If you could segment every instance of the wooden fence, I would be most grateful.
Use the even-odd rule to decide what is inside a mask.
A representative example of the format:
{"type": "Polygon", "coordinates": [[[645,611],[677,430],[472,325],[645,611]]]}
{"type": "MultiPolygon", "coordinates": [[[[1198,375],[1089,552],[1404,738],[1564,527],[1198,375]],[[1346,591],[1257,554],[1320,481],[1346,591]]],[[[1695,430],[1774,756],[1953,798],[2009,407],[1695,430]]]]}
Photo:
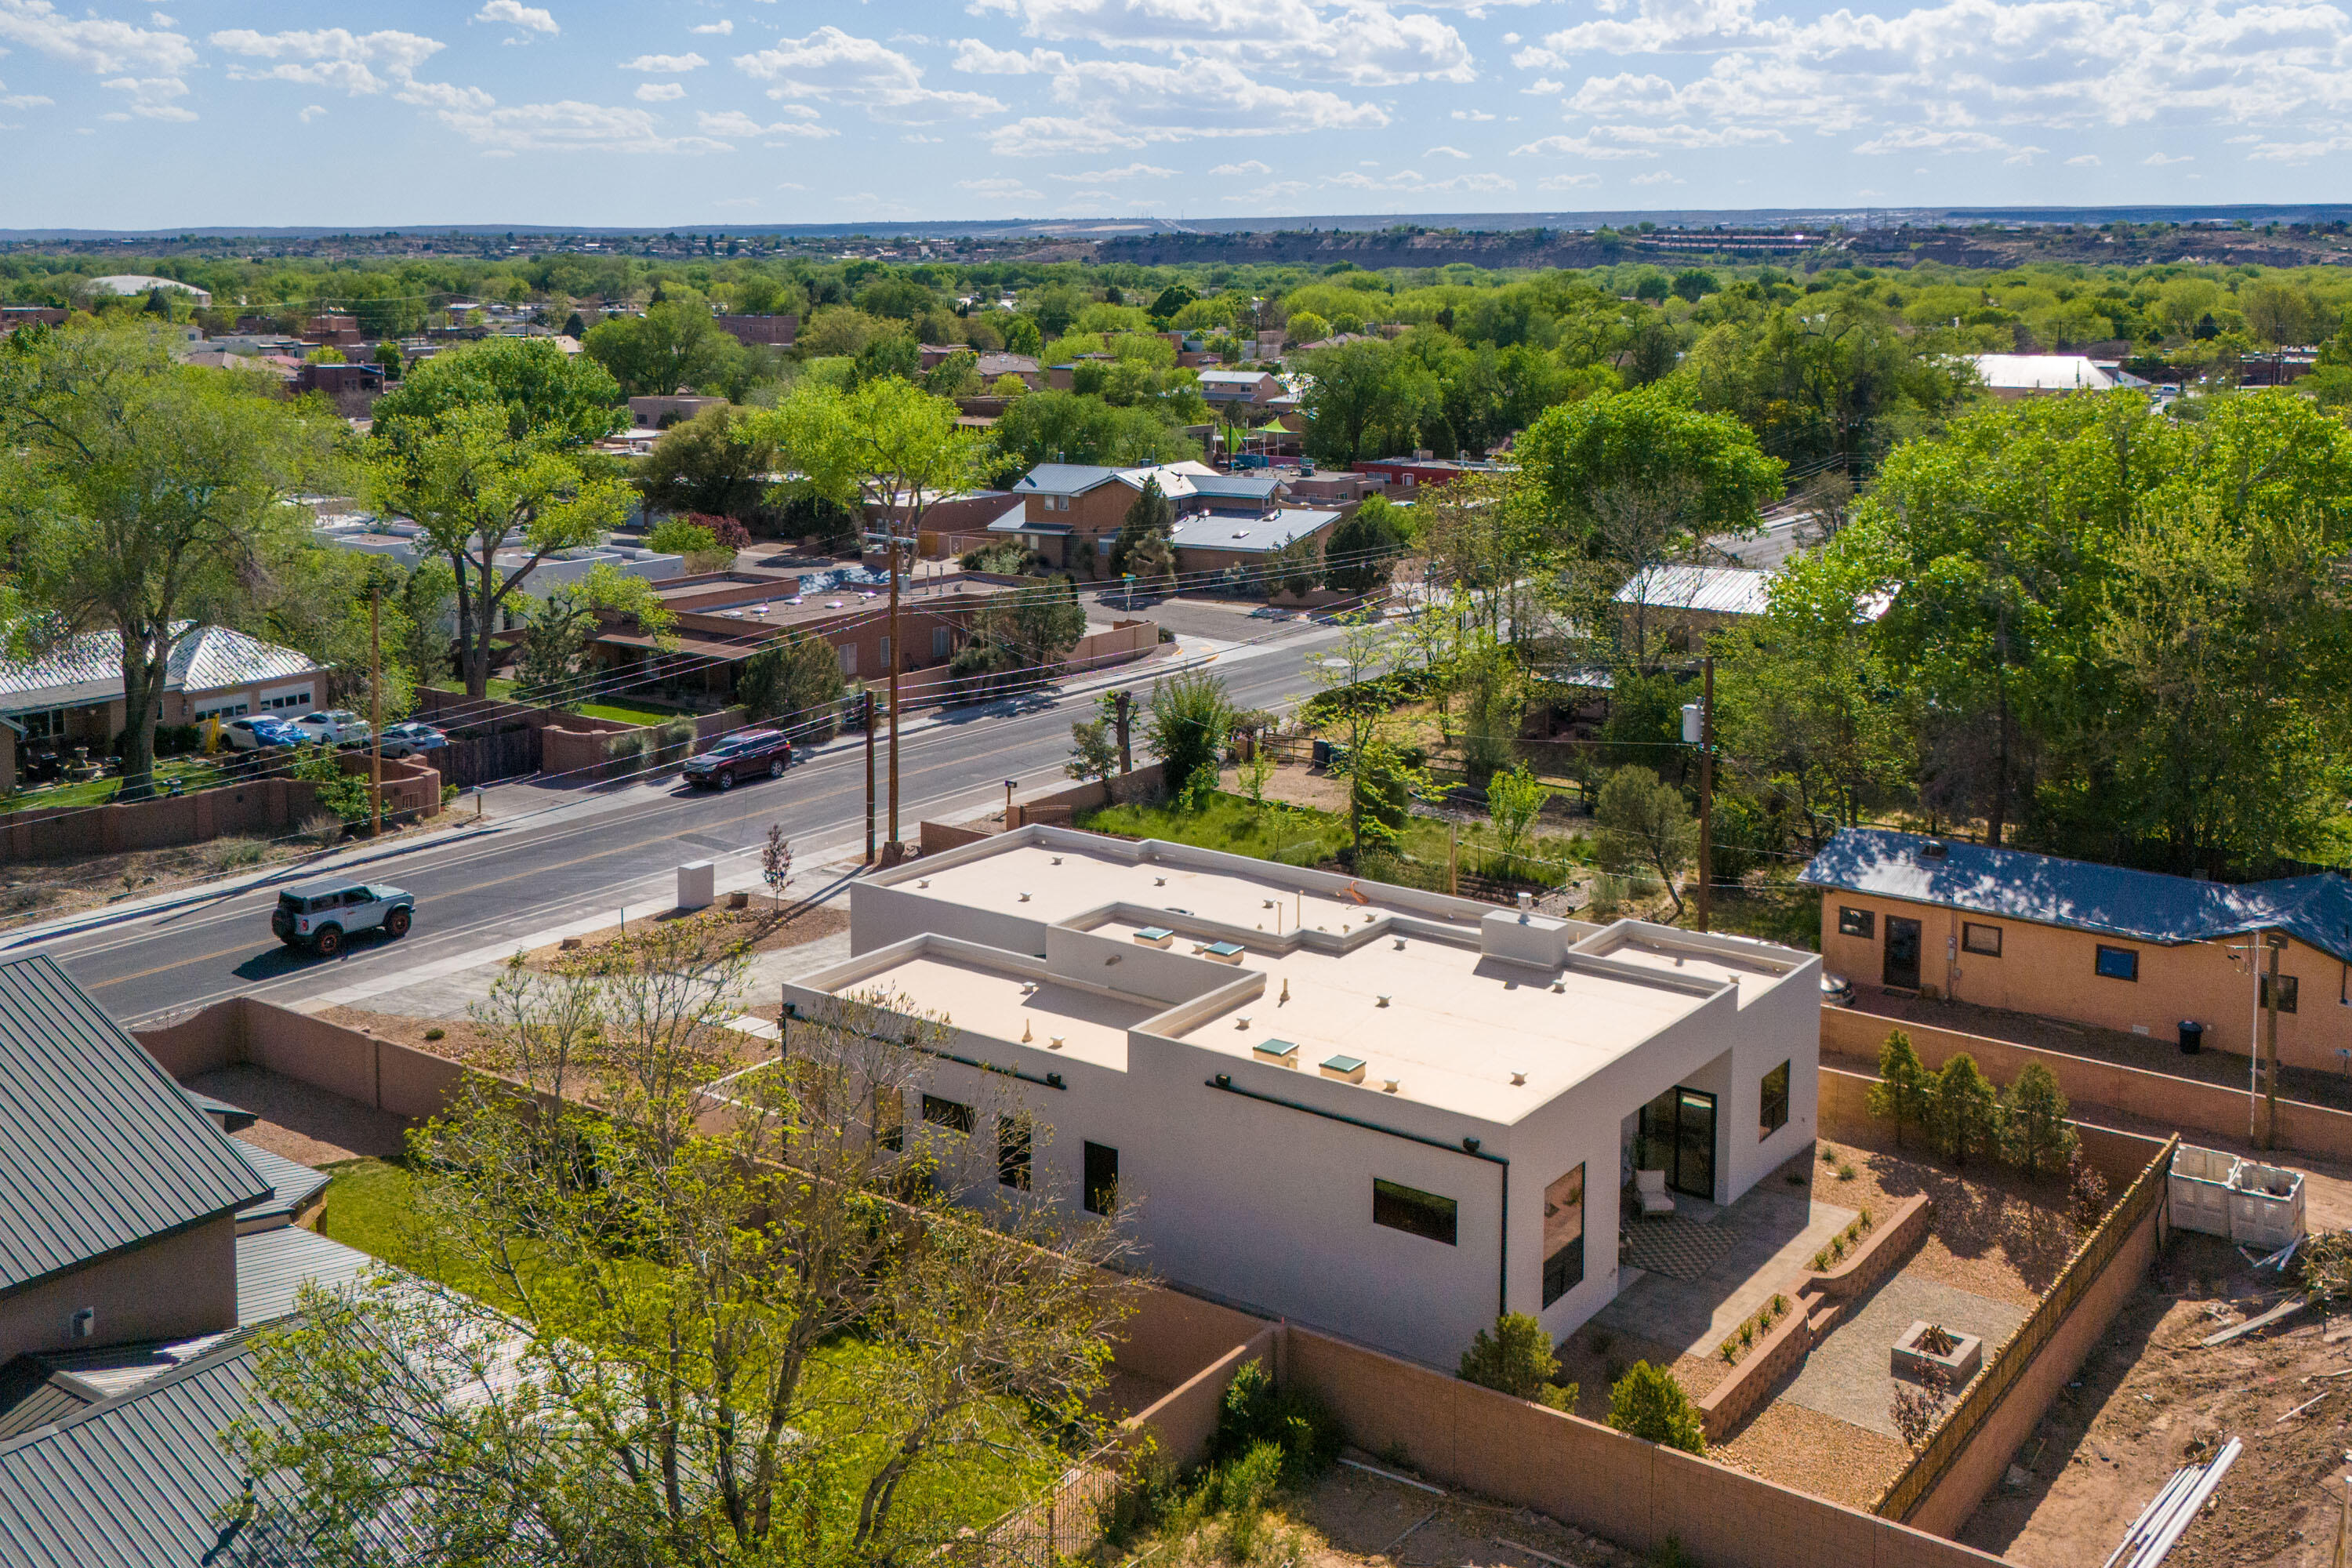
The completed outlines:
{"type": "Polygon", "coordinates": [[[463,790],[540,772],[541,764],[541,730],[530,727],[516,727],[461,739],[452,738],[446,746],[424,754],[442,773],[446,782],[463,790]]]}
{"type": "Polygon", "coordinates": [[[1910,1521],[1964,1457],[1980,1430],[2094,1289],[2105,1282],[2107,1269],[2144,1225],[2159,1225],[2171,1161],[2180,1141],[2175,1134],[2146,1166],[2102,1223],[2085,1238],[2035,1309],[2001,1346],[1989,1355],[1987,1368],[1947,1412],[1906,1469],[1889,1486],[1872,1510],[1884,1518],[1910,1521]]]}

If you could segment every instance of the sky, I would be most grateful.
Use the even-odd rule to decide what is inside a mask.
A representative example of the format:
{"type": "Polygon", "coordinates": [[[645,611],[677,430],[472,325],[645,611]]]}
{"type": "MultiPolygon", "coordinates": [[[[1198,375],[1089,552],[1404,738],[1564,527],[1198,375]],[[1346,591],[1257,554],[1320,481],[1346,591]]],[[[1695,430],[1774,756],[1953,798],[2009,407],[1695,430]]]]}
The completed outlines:
{"type": "Polygon", "coordinates": [[[2153,0],[1963,0],[1831,8],[1792,0],[644,0],[629,5],[519,0],[164,0],[164,5],[0,1],[0,227],[506,223],[723,229],[731,225],[1139,215],[1170,217],[1648,208],[2341,201],[2352,164],[2352,16],[2333,4],[2153,0]]]}

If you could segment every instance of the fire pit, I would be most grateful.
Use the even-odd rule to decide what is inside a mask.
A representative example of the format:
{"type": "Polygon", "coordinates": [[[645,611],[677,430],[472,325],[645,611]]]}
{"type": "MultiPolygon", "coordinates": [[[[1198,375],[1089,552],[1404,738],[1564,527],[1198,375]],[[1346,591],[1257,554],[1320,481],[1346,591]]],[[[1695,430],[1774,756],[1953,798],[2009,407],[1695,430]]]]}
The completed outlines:
{"type": "Polygon", "coordinates": [[[1891,1370],[1896,1375],[1923,1381],[1931,1366],[1940,1370],[1949,1389],[1956,1393],[1965,1387],[1981,1367],[1983,1348],[1980,1337],[1956,1332],[1925,1321],[1915,1321],[1893,1346],[1891,1370]]]}

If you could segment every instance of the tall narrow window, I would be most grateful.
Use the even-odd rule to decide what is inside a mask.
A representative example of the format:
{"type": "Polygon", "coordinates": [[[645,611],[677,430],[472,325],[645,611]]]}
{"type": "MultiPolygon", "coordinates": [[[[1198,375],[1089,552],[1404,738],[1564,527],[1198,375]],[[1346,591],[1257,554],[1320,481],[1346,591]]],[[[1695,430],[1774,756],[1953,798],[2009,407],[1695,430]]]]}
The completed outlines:
{"type": "Polygon", "coordinates": [[[1760,1137],[1768,1138],[1789,1121],[1791,1064],[1785,1061],[1764,1076],[1761,1085],[1760,1137]]]}
{"type": "Polygon", "coordinates": [[[1118,1180],[1118,1150],[1087,1141],[1084,1144],[1084,1205],[1087,1212],[1104,1215],[1111,1215],[1116,1206],[1118,1180]]]}
{"type": "Polygon", "coordinates": [[[1548,1307],[1583,1281],[1584,1276],[1584,1203],[1585,1166],[1580,1164],[1549,1184],[1545,1190],[1542,1305],[1548,1307]]]}
{"type": "Polygon", "coordinates": [[[905,1146],[905,1109],[903,1090],[894,1086],[879,1086],[875,1092],[874,1127],[877,1143],[882,1148],[893,1152],[902,1152],[905,1146]]]}
{"type": "Polygon", "coordinates": [[[997,1120],[997,1167],[1000,1185],[1024,1191],[1031,1191],[1034,1127],[1026,1115],[1002,1115],[997,1120]]]}
{"type": "Polygon", "coordinates": [[[922,1097],[922,1111],[925,1121],[961,1134],[970,1135],[975,1128],[975,1116],[971,1106],[926,1093],[922,1097]]]}
{"type": "Polygon", "coordinates": [[[1452,1246],[1456,1244],[1458,1205],[1455,1200],[1375,1178],[1373,1200],[1373,1223],[1452,1246]]]}

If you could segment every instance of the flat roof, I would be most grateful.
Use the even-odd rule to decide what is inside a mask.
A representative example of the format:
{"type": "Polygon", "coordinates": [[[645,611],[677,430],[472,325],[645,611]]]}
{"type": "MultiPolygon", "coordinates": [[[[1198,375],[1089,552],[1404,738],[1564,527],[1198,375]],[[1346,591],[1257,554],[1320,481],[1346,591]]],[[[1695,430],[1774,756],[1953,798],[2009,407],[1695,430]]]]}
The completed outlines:
{"type": "Polygon", "coordinates": [[[926,953],[893,964],[839,989],[841,994],[859,995],[895,992],[919,1010],[943,1015],[956,1027],[1010,1042],[1056,1049],[1094,1065],[1125,1070],[1128,1059],[1128,1030],[1164,1008],[1164,1004],[1077,986],[967,958],[926,953]]]}

